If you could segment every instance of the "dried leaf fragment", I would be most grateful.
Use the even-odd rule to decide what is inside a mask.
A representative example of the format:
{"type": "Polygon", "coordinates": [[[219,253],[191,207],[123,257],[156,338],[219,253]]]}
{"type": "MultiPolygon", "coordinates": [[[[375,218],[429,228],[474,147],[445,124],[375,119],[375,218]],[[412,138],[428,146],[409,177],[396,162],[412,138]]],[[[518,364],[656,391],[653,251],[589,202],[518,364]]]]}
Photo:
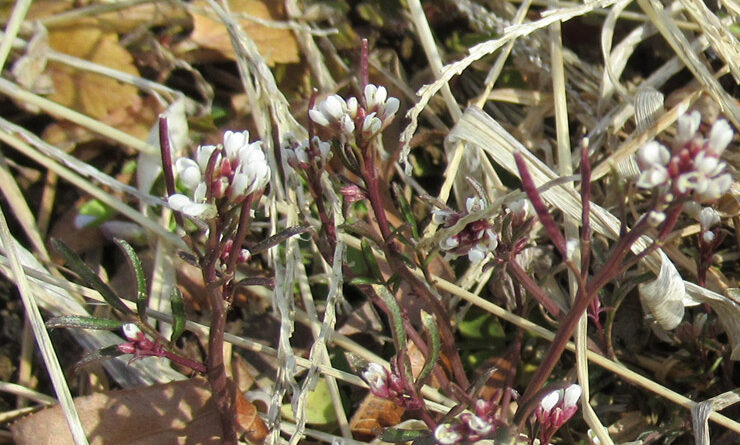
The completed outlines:
{"type": "MultiPolygon", "coordinates": [[[[277,63],[297,63],[300,59],[298,46],[291,29],[268,26],[257,21],[274,21],[283,20],[285,16],[278,2],[259,0],[230,0],[229,5],[231,11],[234,16],[246,15],[251,18],[239,19],[239,22],[248,36],[253,40],[267,64],[271,66],[277,63]]],[[[208,7],[206,1],[196,1],[193,5],[193,31],[190,36],[190,40],[200,47],[217,51],[227,58],[234,60],[235,56],[229,34],[225,26],[220,22],[197,10],[207,11],[208,7]]]]}

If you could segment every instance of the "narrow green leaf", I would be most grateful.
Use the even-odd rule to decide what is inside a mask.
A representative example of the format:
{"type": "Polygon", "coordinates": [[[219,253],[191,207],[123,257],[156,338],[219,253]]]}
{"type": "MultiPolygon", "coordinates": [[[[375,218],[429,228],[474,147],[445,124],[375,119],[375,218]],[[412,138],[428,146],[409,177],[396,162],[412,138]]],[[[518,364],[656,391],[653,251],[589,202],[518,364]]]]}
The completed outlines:
{"type": "Polygon", "coordinates": [[[397,350],[400,352],[406,349],[406,334],[403,319],[402,311],[393,294],[392,295],[385,285],[379,284],[373,284],[372,288],[384,302],[390,311],[393,336],[396,343],[397,350]]]}
{"type": "Polygon", "coordinates": [[[172,291],[170,298],[171,305],[171,309],[173,317],[172,332],[170,341],[173,343],[181,336],[185,328],[185,309],[182,295],[179,289],[176,285],[172,291]]]}
{"type": "Polygon", "coordinates": [[[52,239],[52,244],[55,250],[67,260],[67,266],[81,278],[87,286],[92,288],[98,291],[106,302],[114,308],[125,314],[133,314],[133,312],[127,307],[116,293],[105,283],[94,272],[88,265],[84,263],[80,257],[59,239],[52,239]]]}
{"type": "Polygon", "coordinates": [[[125,323],[118,320],[106,319],[84,316],[66,315],[52,318],[45,322],[45,326],[49,329],[62,328],[75,328],[101,330],[114,330],[119,328],[125,323]]]}
{"type": "Polygon", "coordinates": [[[418,226],[415,218],[413,215],[412,209],[409,202],[406,200],[402,190],[399,184],[394,184],[394,191],[399,202],[403,216],[407,223],[410,225],[414,238],[418,240],[419,238],[418,226]]]}
{"type": "Polygon", "coordinates": [[[398,429],[396,428],[386,428],[380,436],[380,440],[391,443],[401,443],[411,441],[416,439],[424,435],[429,435],[429,431],[421,430],[398,429]]]}
{"type": "Polygon", "coordinates": [[[82,368],[90,364],[113,358],[120,356],[124,354],[119,350],[117,345],[113,345],[98,350],[86,355],[79,361],[75,364],[73,368],[73,372],[78,372],[82,368]]]}
{"type": "Polygon", "coordinates": [[[371,246],[369,241],[364,237],[361,241],[361,247],[363,255],[363,258],[369,270],[376,279],[381,282],[383,281],[382,274],[378,264],[373,253],[373,250],[371,246]]]}
{"type": "Polygon", "coordinates": [[[374,285],[379,284],[377,280],[373,278],[367,277],[356,277],[349,281],[349,284],[354,285],[374,285]]]}
{"type": "Polygon", "coordinates": [[[141,320],[144,320],[146,316],[146,310],[148,306],[149,295],[147,289],[147,285],[141,261],[132,246],[125,241],[117,238],[114,241],[125,253],[130,266],[135,275],[137,284],[137,297],[136,302],[138,314],[141,320]]]}
{"type": "Polygon", "coordinates": [[[421,319],[425,329],[430,337],[431,343],[431,351],[427,356],[423,367],[417,379],[417,384],[421,386],[431,374],[439,358],[440,352],[440,337],[436,317],[432,314],[430,314],[423,310],[421,310],[421,319]]]}

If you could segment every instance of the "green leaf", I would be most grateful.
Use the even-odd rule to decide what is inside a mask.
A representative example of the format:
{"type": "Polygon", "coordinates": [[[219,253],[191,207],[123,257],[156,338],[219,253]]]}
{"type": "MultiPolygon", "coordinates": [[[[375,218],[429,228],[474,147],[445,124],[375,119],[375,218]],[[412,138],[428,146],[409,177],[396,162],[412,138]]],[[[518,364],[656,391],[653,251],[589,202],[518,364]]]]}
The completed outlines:
{"type": "Polygon", "coordinates": [[[351,280],[350,280],[349,284],[358,286],[361,285],[375,285],[380,283],[376,280],[376,279],[368,277],[356,277],[351,280]]]}
{"type": "Polygon", "coordinates": [[[439,358],[440,352],[440,339],[439,330],[436,318],[433,314],[430,314],[423,310],[420,313],[425,330],[428,334],[431,341],[431,350],[425,359],[425,363],[417,379],[417,383],[420,387],[424,383],[428,376],[430,376],[439,358]]]}
{"type": "Polygon", "coordinates": [[[133,312],[127,307],[116,293],[94,273],[92,269],[84,263],[80,257],[59,239],[52,239],[52,244],[55,250],[67,260],[67,266],[81,278],[87,286],[97,290],[108,304],[114,308],[125,314],[133,314],[133,312]]]}
{"type": "Polygon", "coordinates": [[[148,305],[149,295],[147,291],[147,286],[142,264],[138,256],[132,246],[125,241],[117,238],[114,241],[125,253],[130,266],[134,272],[137,284],[137,297],[136,302],[138,314],[141,320],[145,319],[148,305]]]}
{"type": "Polygon", "coordinates": [[[382,274],[378,264],[375,258],[372,247],[369,241],[365,238],[361,238],[361,247],[363,255],[363,258],[369,270],[376,279],[381,282],[383,281],[382,274]]]}
{"type": "MultiPolygon", "coordinates": [[[[306,404],[306,423],[316,425],[330,425],[335,424],[337,420],[336,415],[328,385],[325,379],[320,379],[317,383],[316,388],[308,394],[306,404]]],[[[281,406],[281,412],[286,419],[294,420],[291,404],[287,403],[281,406]]]]}
{"type": "Polygon", "coordinates": [[[113,209],[97,199],[93,199],[86,202],[79,208],[78,215],[90,217],[90,221],[84,227],[97,227],[111,218],[116,213],[113,209]]]}
{"type": "Polygon", "coordinates": [[[60,316],[49,319],[45,324],[48,329],[63,328],[75,328],[101,330],[114,330],[120,328],[124,323],[124,322],[117,320],[97,318],[95,317],[70,315],[63,316],[60,316]]]}
{"type": "Polygon", "coordinates": [[[170,341],[173,343],[181,336],[185,328],[185,310],[182,295],[178,287],[176,285],[173,289],[170,297],[171,309],[173,317],[172,330],[170,341]]]}
{"type": "Polygon", "coordinates": [[[82,368],[90,364],[124,355],[119,349],[117,345],[113,345],[98,350],[84,356],[81,360],[76,363],[73,368],[73,372],[78,372],[82,368]]]}
{"type": "Polygon", "coordinates": [[[425,435],[430,435],[429,431],[423,430],[398,429],[396,428],[386,428],[381,434],[379,438],[383,441],[391,443],[401,443],[411,441],[421,437],[425,435]]]}
{"type": "Polygon", "coordinates": [[[372,288],[384,302],[390,311],[392,328],[393,335],[397,349],[400,352],[406,349],[406,334],[403,319],[402,311],[393,294],[392,295],[385,285],[379,284],[373,284],[372,288]]]}
{"type": "Polygon", "coordinates": [[[418,226],[415,218],[413,214],[412,209],[408,201],[406,200],[400,185],[394,183],[394,191],[399,202],[403,216],[407,223],[410,225],[414,238],[418,240],[419,238],[418,226]]]}
{"type": "Polygon", "coordinates": [[[487,312],[470,311],[462,322],[458,325],[458,332],[465,338],[473,340],[490,340],[494,338],[503,338],[505,334],[502,326],[498,323],[497,319],[487,312]]]}

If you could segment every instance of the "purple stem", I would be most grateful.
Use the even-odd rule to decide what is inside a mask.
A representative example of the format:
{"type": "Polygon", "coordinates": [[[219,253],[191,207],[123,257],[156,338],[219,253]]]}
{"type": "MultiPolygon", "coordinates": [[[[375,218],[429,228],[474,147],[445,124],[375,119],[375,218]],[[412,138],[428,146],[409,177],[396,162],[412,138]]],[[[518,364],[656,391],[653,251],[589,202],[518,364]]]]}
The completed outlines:
{"type": "MultiPolygon", "coordinates": [[[[365,98],[364,97],[364,88],[368,85],[369,81],[369,48],[367,39],[363,38],[361,42],[360,74],[361,86],[362,93],[361,97],[365,98]]],[[[364,106],[368,105],[363,103],[364,106]]]]}
{"type": "Polygon", "coordinates": [[[521,180],[523,189],[527,195],[541,223],[547,232],[552,241],[561,254],[563,258],[567,259],[566,241],[549,212],[537,189],[537,188],[529,172],[525,161],[520,152],[515,152],[514,156],[521,180]]]}
{"type": "MultiPolygon", "coordinates": [[[[165,185],[167,195],[170,196],[176,193],[172,156],[168,130],[168,122],[166,117],[160,115],[159,120],[159,137],[161,158],[165,185]]],[[[182,216],[179,212],[174,212],[174,217],[178,226],[184,228],[184,222],[182,216]]]]}

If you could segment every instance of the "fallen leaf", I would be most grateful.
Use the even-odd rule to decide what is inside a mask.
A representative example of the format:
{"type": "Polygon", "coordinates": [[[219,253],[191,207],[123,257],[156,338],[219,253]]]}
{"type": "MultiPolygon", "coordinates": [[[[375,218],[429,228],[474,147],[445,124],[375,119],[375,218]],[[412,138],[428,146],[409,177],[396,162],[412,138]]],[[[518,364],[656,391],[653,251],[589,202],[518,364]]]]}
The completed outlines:
{"type": "MultiPolygon", "coordinates": [[[[105,76],[84,71],[56,62],[48,62],[47,71],[53,80],[55,92],[47,97],[52,100],[96,119],[103,119],[115,110],[132,106],[138,98],[137,88],[105,76]]],[[[81,20],[72,25],[49,28],[49,44],[51,48],[62,53],[87,60],[133,75],[139,75],[138,71],[129,52],[119,44],[117,33],[103,30],[94,20],[81,20]]]]}
{"type": "MultiPolygon", "coordinates": [[[[205,379],[196,378],[188,380],[93,395],[75,398],[75,405],[91,445],[104,445],[216,444],[220,443],[221,428],[218,414],[210,398],[210,387],[205,379]]],[[[59,445],[74,444],[60,406],[55,406],[30,415],[11,425],[14,441],[20,445],[59,445]]]]}
{"type": "MultiPolygon", "coordinates": [[[[289,29],[266,26],[248,18],[238,20],[245,32],[255,43],[260,53],[264,58],[267,64],[271,66],[277,63],[297,63],[300,59],[298,47],[293,32],[289,29]]],[[[210,17],[204,12],[209,10],[205,1],[195,1],[193,5],[193,31],[190,36],[190,41],[199,47],[216,51],[222,56],[231,60],[235,60],[235,56],[227,29],[221,22],[210,17]],[[203,14],[196,11],[204,10],[203,14]]],[[[254,18],[270,21],[280,21],[286,18],[282,7],[279,2],[255,0],[231,0],[228,4],[233,15],[245,14],[254,18]]]]}

